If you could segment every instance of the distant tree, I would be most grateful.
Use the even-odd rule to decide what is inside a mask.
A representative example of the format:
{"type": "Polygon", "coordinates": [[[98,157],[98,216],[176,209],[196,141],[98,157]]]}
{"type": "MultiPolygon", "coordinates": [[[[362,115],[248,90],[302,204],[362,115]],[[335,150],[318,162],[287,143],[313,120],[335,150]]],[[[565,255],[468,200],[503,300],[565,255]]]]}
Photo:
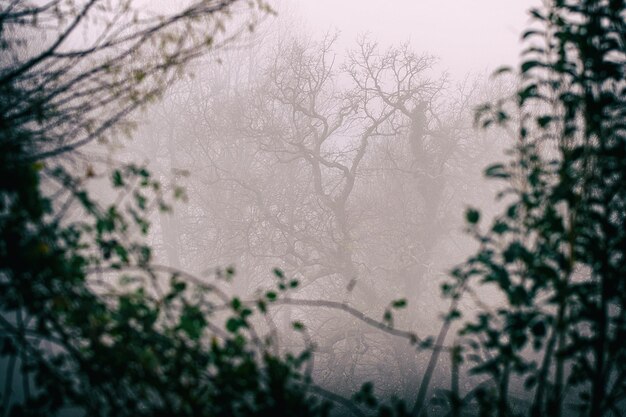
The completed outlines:
{"type": "MultiPolygon", "coordinates": [[[[457,87],[436,71],[434,57],[414,53],[407,43],[384,49],[369,39],[361,39],[344,59],[336,50],[335,34],[316,41],[306,37],[284,38],[256,47],[254,51],[228,53],[219,69],[204,68],[163,98],[163,109],[149,116],[143,139],[151,141],[154,132],[167,132],[177,163],[195,173],[188,179],[189,205],[173,214],[179,227],[175,242],[163,241],[164,249],[179,245],[188,269],[204,270],[214,265],[235,263],[239,274],[233,285],[239,294],[252,293],[267,282],[268,271],[278,264],[288,276],[300,280],[300,297],[349,300],[349,304],[381,318],[389,300],[407,296],[409,313],[396,320],[397,325],[416,328],[421,335],[436,331],[438,314],[429,295],[435,294],[442,275],[435,272],[464,245],[448,240],[461,225],[448,219],[463,206],[466,197],[475,193],[479,170],[485,155],[494,151],[494,144],[472,129],[472,107],[493,93],[493,85],[471,77],[457,87]],[[247,72],[248,53],[255,54],[255,67],[247,72]],[[174,114],[166,109],[178,106],[190,109],[183,114],[174,114]],[[421,135],[418,126],[414,108],[422,110],[421,135]]],[[[391,343],[389,337],[348,317],[337,317],[335,312],[319,310],[307,315],[302,308],[284,306],[273,314],[279,327],[288,329],[293,318],[301,318],[314,333],[324,335],[317,340],[316,357],[317,383],[349,391],[361,381],[371,379],[385,392],[413,393],[419,381],[423,359],[404,339],[391,343]]],[[[288,347],[301,343],[283,335],[281,346],[288,347]]]]}

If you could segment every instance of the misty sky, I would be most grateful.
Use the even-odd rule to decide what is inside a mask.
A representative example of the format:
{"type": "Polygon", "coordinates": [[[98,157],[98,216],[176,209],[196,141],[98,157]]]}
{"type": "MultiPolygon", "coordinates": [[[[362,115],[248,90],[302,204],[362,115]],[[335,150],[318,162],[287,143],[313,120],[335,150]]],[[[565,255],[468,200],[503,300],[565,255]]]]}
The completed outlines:
{"type": "Polygon", "coordinates": [[[371,37],[384,44],[396,44],[410,39],[415,50],[431,53],[441,58],[442,68],[448,69],[453,77],[461,78],[468,72],[491,71],[505,64],[517,64],[520,48],[519,38],[528,21],[528,9],[538,4],[537,0],[292,0],[292,8],[310,31],[321,32],[331,29],[340,29],[342,43],[348,43],[361,33],[370,33],[371,37]]]}

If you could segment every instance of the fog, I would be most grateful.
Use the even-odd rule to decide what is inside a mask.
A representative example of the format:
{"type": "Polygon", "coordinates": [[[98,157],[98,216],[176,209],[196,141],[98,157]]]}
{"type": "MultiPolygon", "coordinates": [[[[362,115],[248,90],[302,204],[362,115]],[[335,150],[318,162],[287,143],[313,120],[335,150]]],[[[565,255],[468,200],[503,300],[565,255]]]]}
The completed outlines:
{"type": "MultiPolygon", "coordinates": [[[[461,262],[475,247],[464,231],[464,209],[473,205],[492,213],[496,185],[483,181],[481,172],[491,161],[502,159],[502,149],[510,143],[507,131],[476,129],[473,116],[478,105],[505,97],[513,91],[515,80],[490,77],[492,69],[517,62],[519,30],[525,25],[528,2],[485,1],[447,6],[439,2],[356,2],[300,1],[276,4],[278,16],[264,21],[252,32],[193,64],[191,71],[169,87],[163,99],[137,119],[139,130],[121,153],[126,158],[147,161],[163,182],[185,189],[184,203],[176,205],[172,214],[155,215],[150,238],[159,261],[213,279],[229,266],[237,272],[228,286],[230,293],[249,298],[275,285],[274,267],[301,284],[289,293],[294,299],[329,300],[345,303],[382,322],[392,300],[406,299],[409,307],[393,315],[393,326],[414,332],[427,343],[438,333],[448,302],[442,299],[440,287],[452,267],[461,262]]],[[[297,351],[304,345],[290,327],[295,319],[306,326],[315,345],[313,379],[321,386],[350,396],[364,381],[373,381],[380,396],[413,397],[432,350],[417,350],[404,338],[394,337],[342,313],[321,308],[282,306],[272,311],[283,351],[297,351]]],[[[445,385],[449,376],[448,357],[441,357],[433,385],[445,385]]]]}
{"type": "Polygon", "coordinates": [[[537,10],[538,1],[330,0],[186,0],[179,2],[164,0],[15,0],[0,7],[1,56],[0,61],[0,169],[0,253],[0,415],[328,415],[338,416],[393,415],[560,415],[575,406],[588,415],[618,415],[623,409],[625,370],[621,364],[624,327],[624,111],[624,2],[548,2],[537,10]]]}
{"type": "Polygon", "coordinates": [[[517,62],[519,53],[519,38],[528,21],[527,10],[539,2],[527,0],[506,1],[486,0],[471,2],[445,2],[433,0],[395,0],[385,3],[373,0],[359,1],[354,0],[335,2],[329,0],[315,1],[297,0],[280,6],[293,11],[293,16],[298,16],[308,30],[318,32],[336,28],[340,30],[345,43],[363,33],[370,33],[373,38],[384,44],[396,44],[409,40],[416,51],[432,53],[440,59],[443,66],[456,80],[462,78],[469,72],[489,72],[503,65],[512,65],[517,62]]]}
{"type": "MultiPolygon", "coordinates": [[[[254,29],[228,40],[228,30],[211,53],[193,61],[187,70],[174,77],[161,98],[134,115],[135,131],[110,141],[105,150],[99,145],[88,147],[84,154],[95,159],[144,163],[179,201],[170,212],[153,212],[148,239],[157,262],[218,282],[230,294],[247,300],[274,288],[283,275],[293,286],[286,295],[293,300],[309,300],[309,305],[279,304],[269,311],[271,326],[264,326],[282,353],[312,348],[311,376],[318,386],[350,397],[365,381],[372,381],[380,398],[395,396],[411,401],[418,389],[449,303],[441,297],[441,287],[450,271],[476,248],[464,230],[464,212],[469,205],[483,208],[485,217],[496,210],[492,202],[498,187],[483,180],[482,171],[491,162],[501,159],[511,136],[502,129],[478,129],[473,119],[477,106],[508,97],[515,89],[515,79],[490,76],[494,69],[517,62],[519,38],[530,2],[483,1],[451,4],[435,1],[297,1],[275,2],[276,16],[263,18],[254,29]],[[336,308],[314,304],[319,301],[339,303],[402,333],[395,335],[336,308]],[[307,328],[305,339],[291,327],[296,320],[307,328]],[[422,348],[410,343],[409,332],[416,334],[422,348]]],[[[441,356],[434,375],[432,393],[449,382],[449,357],[441,356]]],[[[105,179],[92,182],[91,191],[107,201],[115,195],[102,190],[105,179]]],[[[241,24],[237,15],[225,25],[241,24]]]]}

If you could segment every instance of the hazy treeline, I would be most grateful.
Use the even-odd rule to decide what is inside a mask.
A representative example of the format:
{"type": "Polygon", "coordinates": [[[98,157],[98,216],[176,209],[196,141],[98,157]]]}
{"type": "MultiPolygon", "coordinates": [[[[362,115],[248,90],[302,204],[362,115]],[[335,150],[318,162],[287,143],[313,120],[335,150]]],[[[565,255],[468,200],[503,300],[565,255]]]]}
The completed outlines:
{"type": "MultiPolygon", "coordinates": [[[[232,287],[236,294],[251,294],[271,282],[271,270],[276,267],[300,281],[299,296],[343,301],[379,319],[391,300],[407,298],[409,312],[396,318],[394,323],[426,337],[433,335],[446,304],[439,301],[441,277],[473,247],[463,233],[463,210],[468,204],[492,197],[494,189],[481,178],[483,166],[498,156],[511,139],[507,131],[485,132],[476,128],[473,115],[478,105],[510,95],[511,86],[501,79],[470,75],[460,82],[449,79],[435,56],[413,50],[409,43],[384,47],[366,36],[354,40],[354,46],[345,51],[336,48],[336,33],[317,39],[304,33],[289,36],[277,30],[250,37],[243,48],[220,53],[220,63],[196,63],[192,76],[179,81],[140,122],[141,127],[131,146],[150,162],[156,173],[185,186],[188,201],[156,219],[152,240],[164,262],[211,275],[215,269],[233,265],[237,271],[232,287]]],[[[369,379],[384,393],[413,392],[420,377],[419,369],[429,352],[420,355],[403,340],[395,340],[344,315],[329,311],[284,307],[274,317],[285,332],[284,349],[296,349],[300,343],[289,338],[291,320],[302,320],[315,335],[316,378],[321,384],[349,393],[369,379]]]]}

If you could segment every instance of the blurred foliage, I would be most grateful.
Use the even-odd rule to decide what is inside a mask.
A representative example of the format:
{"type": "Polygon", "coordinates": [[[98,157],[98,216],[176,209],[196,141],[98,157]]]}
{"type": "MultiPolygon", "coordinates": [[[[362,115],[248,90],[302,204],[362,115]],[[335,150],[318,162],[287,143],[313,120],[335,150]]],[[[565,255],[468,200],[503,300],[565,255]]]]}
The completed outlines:
{"type": "MultiPolygon", "coordinates": [[[[481,414],[502,416],[524,414],[535,416],[584,415],[623,415],[626,397],[626,377],[624,339],[626,332],[626,91],[624,81],[626,62],[626,9],[623,1],[556,1],[531,11],[534,27],[523,34],[526,44],[520,69],[520,87],[515,98],[515,111],[521,115],[517,145],[510,152],[510,162],[488,166],[485,176],[506,182],[507,186],[499,196],[508,206],[486,229],[480,224],[480,212],[470,208],[466,213],[469,231],[481,246],[477,253],[453,272],[454,280],[443,288],[452,299],[471,298],[478,301],[478,312],[467,318],[460,331],[462,356],[458,359],[468,361],[471,373],[488,379],[474,395],[479,399],[481,414]]],[[[501,107],[488,105],[480,109],[476,120],[484,126],[508,123],[510,114],[501,107]]]]}
{"type": "MultiPolygon", "coordinates": [[[[250,301],[226,296],[218,283],[151,262],[151,246],[144,244],[151,210],[169,210],[171,199],[185,196],[176,188],[170,196],[142,165],[116,164],[106,175],[88,163],[80,148],[115,128],[127,126],[126,115],[155,99],[184,64],[213,46],[236,2],[195,1],[177,13],[144,19],[126,2],[52,0],[46,3],[10,2],[0,10],[2,60],[0,73],[0,351],[4,376],[1,415],[20,416],[73,412],[93,416],[175,416],[328,415],[331,407],[317,396],[333,400],[358,416],[374,412],[381,416],[427,414],[426,395],[439,352],[450,352],[452,381],[450,389],[436,392],[432,404],[447,407],[447,414],[559,416],[576,412],[591,416],[622,414],[626,392],[626,351],[622,342],[626,334],[626,222],[626,110],[624,81],[626,8],[622,0],[555,1],[531,13],[539,27],[523,34],[531,42],[520,67],[521,86],[514,100],[520,114],[519,139],[509,162],[488,167],[485,174],[508,183],[502,197],[509,206],[483,231],[479,210],[467,210],[468,229],[481,246],[476,254],[454,271],[443,292],[454,301],[437,340],[423,339],[433,353],[412,410],[399,400],[383,405],[368,383],[349,400],[315,386],[310,379],[312,343],[303,324],[295,321],[292,328],[303,336],[306,349],[298,354],[280,354],[268,307],[276,303],[317,306],[341,309],[370,325],[419,343],[415,334],[394,329],[392,311],[406,307],[404,298],[390,302],[382,321],[375,321],[341,303],[288,299],[287,294],[299,285],[276,268],[276,287],[250,301]],[[467,297],[478,301],[479,313],[465,320],[452,348],[442,346],[451,322],[464,317],[456,305],[467,297]],[[73,48],[65,41],[89,24],[102,30],[88,49],[73,48]],[[105,205],[91,196],[86,186],[94,180],[109,183],[114,197],[105,205]],[[465,365],[482,379],[466,392],[459,390],[459,375],[465,365]],[[39,49],[24,44],[38,35],[52,41],[39,49]],[[481,302],[484,290],[495,302],[481,302]]],[[[484,126],[507,123],[512,117],[499,106],[484,106],[476,118],[484,126]]],[[[267,5],[253,2],[248,6],[267,14],[267,5]]]]}
{"type": "MultiPolygon", "coordinates": [[[[198,283],[191,292],[184,279],[174,272],[167,288],[159,290],[155,267],[150,265],[150,252],[147,246],[123,241],[124,231],[132,221],[143,230],[144,214],[138,206],[132,220],[115,211],[115,205],[103,211],[97,209],[84,191],[77,191],[75,196],[85,208],[89,220],[62,225],[50,218],[54,214],[51,200],[42,196],[39,182],[40,164],[23,164],[15,160],[22,155],[19,148],[3,154],[2,181],[3,214],[0,230],[2,234],[2,280],[0,289],[2,306],[2,355],[19,359],[23,401],[11,401],[12,369],[7,369],[3,405],[11,405],[10,415],[47,415],[68,407],[80,407],[90,415],[325,415],[325,407],[308,398],[303,387],[308,382],[300,370],[307,356],[283,358],[270,353],[271,342],[258,340],[250,320],[253,310],[236,299],[229,300],[222,293],[215,302],[210,285],[198,283]],[[92,289],[97,284],[90,276],[91,268],[98,271],[113,270],[116,274],[103,278],[113,288],[106,293],[92,289]],[[213,311],[226,307],[231,310],[223,331],[213,326],[213,311]],[[123,273],[136,270],[132,276],[123,273]]],[[[145,179],[144,171],[131,172],[145,179]]]]}
{"type": "MultiPolygon", "coordinates": [[[[0,345],[2,381],[0,416],[47,416],[67,413],[94,416],[177,416],[326,415],[329,407],[306,393],[310,379],[304,368],[310,350],[297,355],[280,355],[272,337],[255,331],[276,295],[245,302],[226,296],[214,282],[152,263],[151,247],[144,242],[150,226],[150,211],[170,209],[172,199],[183,197],[178,187],[168,193],[144,166],[119,163],[99,165],[81,153],[84,146],[129,123],[126,116],[159,95],[171,79],[190,60],[213,47],[227,17],[241,2],[229,1],[196,1],[171,14],[144,16],[128,2],[54,0],[50,2],[11,2],[1,4],[0,25],[3,54],[0,72],[0,345]],[[85,28],[98,35],[91,44],[78,46],[72,39],[85,28]],[[113,197],[105,204],[92,196],[91,187],[107,189],[113,197]],[[42,48],[29,41],[42,36],[42,48]]],[[[251,2],[244,7],[264,13],[270,11],[264,3],[251,2]]],[[[227,268],[225,278],[235,273],[227,268]]]]}

